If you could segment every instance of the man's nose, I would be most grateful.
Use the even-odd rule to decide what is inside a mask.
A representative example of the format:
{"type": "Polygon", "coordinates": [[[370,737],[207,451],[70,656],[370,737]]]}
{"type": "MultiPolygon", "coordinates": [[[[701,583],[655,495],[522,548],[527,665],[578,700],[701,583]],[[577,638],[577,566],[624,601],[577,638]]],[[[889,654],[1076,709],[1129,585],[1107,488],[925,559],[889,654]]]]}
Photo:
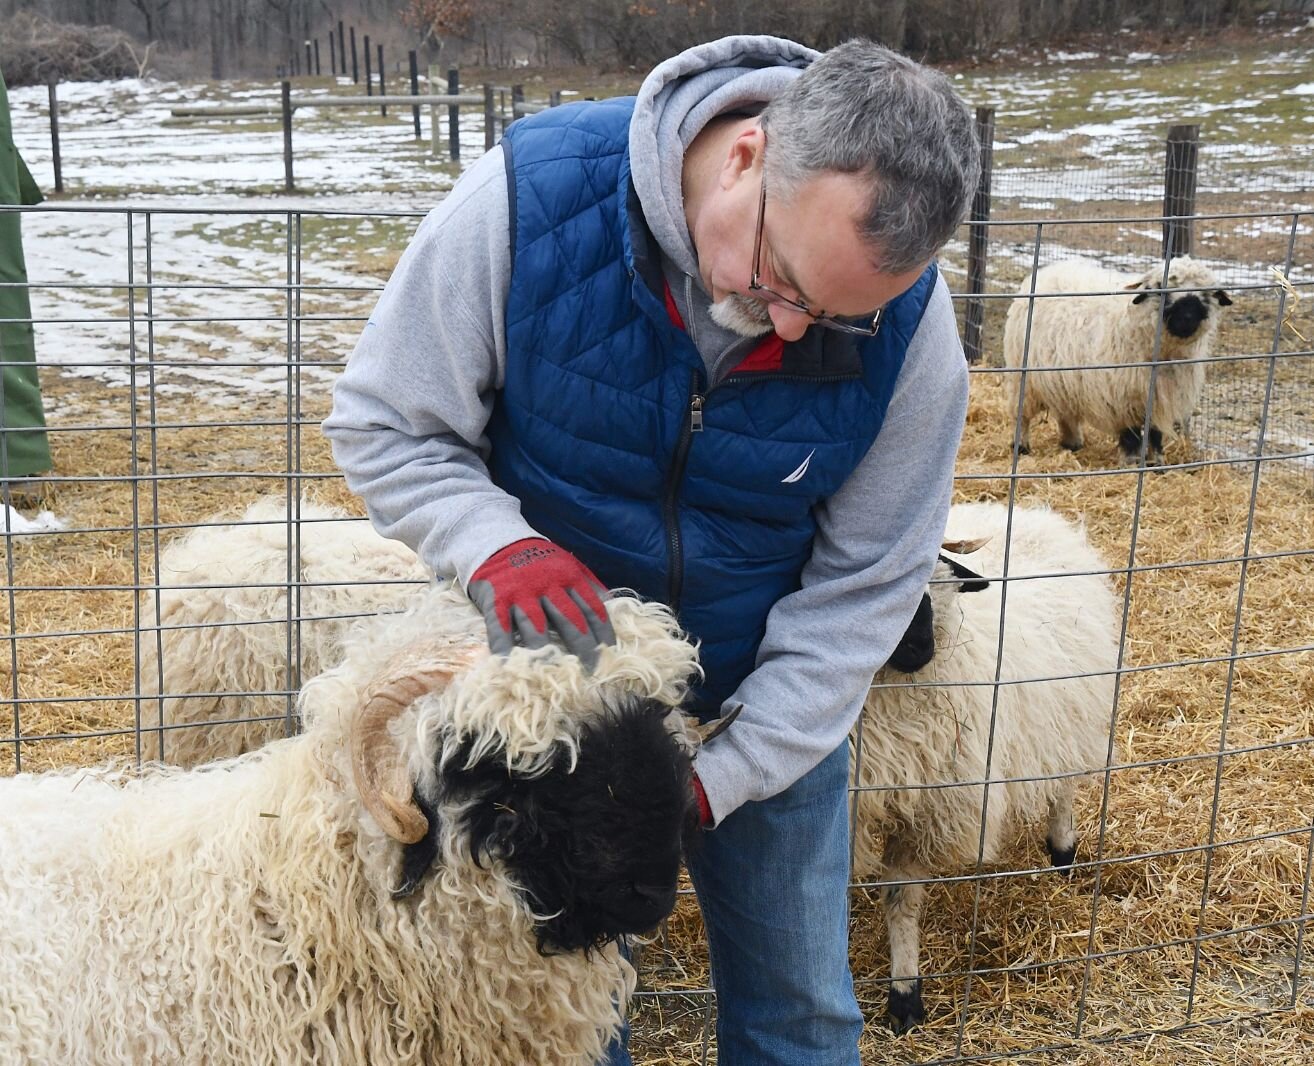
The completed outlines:
{"type": "Polygon", "coordinates": [[[781,304],[772,303],[768,305],[769,313],[775,332],[785,341],[795,341],[801,338],[813,321],[813,317],[806,313],[781,304]]]}

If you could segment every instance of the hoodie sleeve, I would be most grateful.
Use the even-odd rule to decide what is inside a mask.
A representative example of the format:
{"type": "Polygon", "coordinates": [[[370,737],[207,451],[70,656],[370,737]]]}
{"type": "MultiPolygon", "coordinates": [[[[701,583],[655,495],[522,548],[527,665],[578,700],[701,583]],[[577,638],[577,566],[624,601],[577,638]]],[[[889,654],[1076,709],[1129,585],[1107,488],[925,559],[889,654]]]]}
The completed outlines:
{"type": "Polygon", "coordinates": [[[931,575],[944,532],[952,492],[954,463],[966,414],[968,376],[947,287],[941,277],[907,354],[884,424],[870,450],[839,491],[817,510],[818,532],[799,590],[779,600],[770,613],[755,669],[725,705],[744,704],[738,720],[699,753],[696,767],[717,822],[746,802],[766,799],[786,789],[844,742],[856,719],[876,671],[884,664],[903,635],[931,575]]]}
{"type": "Polygon", "coordinates": [[[378,532],[409,545],[436,573],[456,575],[463,585],[486,558],[515,540],[538,535],[522,518],[518,501],[491,483],[486,464],[489,448],[486,430],[495,391],[504,385],[506,352],[504,321],[510,281],[509,208],[504,155],[497,147],[473,165],[445,200],[424,219],[382,293],[334,390],[332,411],[322,426],[350,489],[361,497],[378,532]]]}

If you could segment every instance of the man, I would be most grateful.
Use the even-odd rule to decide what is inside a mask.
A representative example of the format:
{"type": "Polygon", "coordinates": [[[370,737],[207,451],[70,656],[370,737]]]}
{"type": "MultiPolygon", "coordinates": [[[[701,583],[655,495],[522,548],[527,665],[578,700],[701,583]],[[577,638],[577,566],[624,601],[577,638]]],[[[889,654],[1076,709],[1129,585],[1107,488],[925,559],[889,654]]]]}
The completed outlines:
{"type": "MultiPolygon", "coordinates": [[[[0,481],[18,497],[20,483],[9,480],[47,471],[51,463],[34,353],[34,335],[21,237],[21,215],[17,212],[0,212],[0,284],[0,310],[0,390],[4,396],[0,417],[0,481]]],[[[0,204],[25,205],[38,204],[44,199],[14,146],[6,86],[0,72],[0,204]]]]}
{"type": "Polygon", "coordinates": [[[694,48],[658,66],[636,97],[556,108],[515,124],[423,223],[390,280],[338,386],[326,429],[341,467],[381,532],[411,544],[436,571],[455,574],[484,610],[494,650],[542,643],[551,631],[584,657],[610,638],[599,587],[628,587],[671,604],[700,646],[707,675],[694,707],[706,719],[742,704],[739,720],[698,754],[696,789],[707,833],[689,864],[708,931],[718,1008],[718,1061],[724,1066],[855,1065],[861,1021],[847,964],[847,737],[875,671],[893,650],[917,607],[942,537],[968,389],[948,291],[930,261],[964,216],[979,169],[970,114],[943,77],[870,42],[850,42],[822,55],[781,38],[732,37],[694,48]]]}

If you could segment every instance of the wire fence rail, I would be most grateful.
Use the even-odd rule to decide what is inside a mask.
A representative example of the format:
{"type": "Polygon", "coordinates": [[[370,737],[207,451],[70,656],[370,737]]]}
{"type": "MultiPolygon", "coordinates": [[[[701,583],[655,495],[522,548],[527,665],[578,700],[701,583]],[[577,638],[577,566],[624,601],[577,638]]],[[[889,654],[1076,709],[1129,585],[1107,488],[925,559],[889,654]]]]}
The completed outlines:
{"type": "MultiPolygon", "coordinates": [[[[850,939],[856,987],[867,1018],[863,1062],[949,1063],[1061,1057],[1069,1061],[1297,1061],[1310,1056],[1314,984],[1307,948],[1314,849],[1314,635],[1306,591],[1314,584],[1314,437],[1311,421],[1314,231],[1309,207],[1272,205],[1192,215],[1194,230],[1224,233],[1206,258],[1231,297],[1212,347],[1188,360],[1206,368],[1206,385],[1188,435],[1166,425],[1163,465],[1130,464],[1114,436],[1091,430],[1081,451],[1062,448],[1057,426],[1041,418],[1025,453],[1016,446],[1025,390],[1074,368],[1002,365],[1005,312],[1018,299],[1034,313],[1057,296],[1033,293],[1036,269],[1081,250],[1120,268],[1161,269],[1166,214],[1132,210],[977,219],[941,260],[962,317],[977,307],[981,351],[957,473],[957,500],[1003,503],[1010,525],[1043,508],[1077,522],[1103,566],[1027,569],[1022,543],[1005,533],[1005,565],[991,576],[1000,640],[990,670],[934,685],[914,676],[877,675],[866,714],[909,691],[950,712],[977,691],[991,710],[985,748],[1001,758],[1007,692],[1106,679],[1106,755],[1075,772],[1003,771],[998,764],[933,780],[854,780],[854,811],[877,797],[971,791],[981,811],[973,861],[911,877],[854,876],[850,939]],[[1022,589],[1095,575],[1106,584],[1116,612],[1116,660],[1104,668],[1011,673],[1005,649],[1046,636],[1028,633],[1022,589]],[[1036,846],[1044,827],[1018,826],[991,855],[985,836],[999,787],[1077,782],[1077,852],[1068,877],[1052,871],[1036,846]],[[881,895],[910,884],[929,889],[921,949],[927,1024],[896,1039],[882,1021],[892,975],[881,895]],[[985,231],[991,254],[968,287],[974,235],[985,231]],[[1121,240],[1139,232],[1136,255],[1121,240]]],[[[182,758],[193,735],[255,742],[297,731],[294,695],[301,681],[327,665],[348,624],[425,585],[423,574],[316,576],[316,538],[344,523],[367,530],[318,430],[338,370],[382,283],[341,269],[340,248],[403,243],[419,213],[77,205],[22,209],[29,240],[70,220],[108,253],[93,264],[69,257],[28,284],[56,471],[34,485],[3,470],[5,723],[0,725],[0,773],[33,772],[112,759],[182,758]],[[172,640],[182,634],[240,634],[271,649],[270,682],[170,689],[172,640]],[[267,533],[272,571],[236,579],[171,568],[171,549],[186,536],[229,537],[267,533]],[[264,614],[176,620],[170,606],[206,594],[222,602],[258,594],[264,614]],[[46,507],[60,516],[41,528],[23,514],[46,507]],[[197,278],[198,249],[208,249],[206,274],[197,278]]],[[[634,1012],[636,1062],[712,1063],[715,1002],[696,904],[688,892],[643,960],[634,1012]]],[[[1166,344],[1162,328],[1140,361],[1153,388],[1166,344]]],[[[1112,286],[1069,294],[1077,302],[1128,294],[1112,286]]],[[[1125,364],[1092,350],[1087,368],[1110,372],[1125,364]]],[[[1149,294],[1170,299],[1190,292],[1160,283],[1149,294]]],[[[3,426],[0,468],[10,439],[31,429],[3,426]]]]}

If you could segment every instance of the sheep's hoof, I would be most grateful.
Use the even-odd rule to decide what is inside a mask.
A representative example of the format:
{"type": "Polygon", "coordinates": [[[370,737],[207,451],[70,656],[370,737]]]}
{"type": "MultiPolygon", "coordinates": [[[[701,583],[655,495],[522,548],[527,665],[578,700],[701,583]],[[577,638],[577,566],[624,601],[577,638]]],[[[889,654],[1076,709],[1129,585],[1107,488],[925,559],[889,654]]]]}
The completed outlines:
{"type": "Polygon", "coordinates": [[[1060,441],[1061,447],[1069,451],[1074,452],[1081,450],[1084,446],[1084,440],[1078,439],[1076,440],[1064,440],[1060,441]]]}
{"type": "Polygon", "coordinates": [[[1047,838],[1046,845],[1053,867],[1070,878],[1073,872],[1072,867],[1075,858],[1076,842],[1065,848],[1060,848],[1047,838]]]}
{"type": "Polygon", "coordinates": [[[1015,449],[1017,455],[1029,455],[1031,450],[1028,444],[1018,444],[1015,449]]]}
{"type": "Polygon", "coordinates": [[[897,1035],[903,1034],[925,1021],[925,1014],[922,998],[921,979],[917,978],[911,985],[909,990],[903,991],[896,985],[891,985],[887,1010],[887,1017],[892,1031],[897,1035]]]}

